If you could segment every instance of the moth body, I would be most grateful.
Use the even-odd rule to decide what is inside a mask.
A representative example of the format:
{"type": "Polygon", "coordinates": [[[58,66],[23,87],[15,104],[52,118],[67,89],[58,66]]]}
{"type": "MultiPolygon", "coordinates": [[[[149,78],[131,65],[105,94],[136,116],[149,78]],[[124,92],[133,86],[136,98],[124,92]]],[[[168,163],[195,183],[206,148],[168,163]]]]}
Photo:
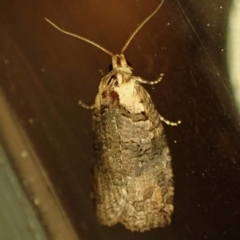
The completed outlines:
{"type": "Polygon", "coordinates": [[[101,79],[94,105],[88,106],[80,101],[79,104],[85,108],[93,110],[94,153],[95,157],[93,169],[93,187],[96,210],[99,221],[104,225],[111,226],[118,223],[122,224],[129,230],[142,232],[153,228],[167,226],[171,221],[171,217],[174,208],[173,203],[174,189],[171,159],[164,132],[162,121],[169,125],[176,126],[181,122],[171,122],[162,117],[155,108],[150,96],[141,84],[156,84],[161,81],[163,74],[155,81],[147,81],[133,75],[132,68],[128,66],[123,53],[130,42],[135,35],[156,13],[162,5],[165,0],[162,0],[158,6],[137,28],[131,35],[123,47],[120,55],[115,55],[107,49],[92,41],[81,36],[65,31],[47,19],[48,22],[60,31],[66,34],[82,40],[91,44],[97,47],[112,57],[112,62],[113,70],[101,79]]]}
{"type": "Polygon", "coordinates": [[[118,65],[108,74],[101,81],[95,103],[95,107],[93,111],[93,122],[95,158],[93,179],[94,185],[95,200],[98,218],[103,225],[111,226],[119,222],[132,231],[143,231],[158,227],[162,227],[170,223],[173,210],[173,194],[174,192],[171,159],[165,137],[163,128],[160,117],[148,93],[138,82],[138,78],[132,75],[132,69],[128,66],[123,67],[126,61],[123,55],[116,55],[113,59],[113,67],[116,60],[118,65]]]}

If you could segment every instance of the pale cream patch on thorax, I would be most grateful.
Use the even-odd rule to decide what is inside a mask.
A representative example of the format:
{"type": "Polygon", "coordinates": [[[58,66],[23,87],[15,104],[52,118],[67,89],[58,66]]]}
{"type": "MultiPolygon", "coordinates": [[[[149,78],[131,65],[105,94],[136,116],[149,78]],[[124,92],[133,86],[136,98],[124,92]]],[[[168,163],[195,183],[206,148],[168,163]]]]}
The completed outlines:
{"type": "Polygon", "coordinates": [[[118,93],[119,97],[120,104],[126,108],[126,110],[127,110],[132,113],[139,113],[144,111],[145,110],[143,105],[140,101],[139,95],[136,90],[135,87],[135,80],[131,79],[130,81],[122,83],[120,86],[115,88],[114,90],[118,93]]]}

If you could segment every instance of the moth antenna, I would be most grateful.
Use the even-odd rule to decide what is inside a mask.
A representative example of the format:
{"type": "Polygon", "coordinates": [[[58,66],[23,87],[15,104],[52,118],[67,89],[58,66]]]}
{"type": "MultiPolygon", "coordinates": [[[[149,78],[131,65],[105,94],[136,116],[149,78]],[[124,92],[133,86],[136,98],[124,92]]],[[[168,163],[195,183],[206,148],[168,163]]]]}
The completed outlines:
{"type": "Polygon", "coordinates": [[[123,47],[121,51],[121,54],[123,54],[126,49],[133,38],[142,27],[154,16],[161,7],[164,2],[164,0],[162,0],[158,7],[142,22],[130,36],[123,47]]]}
{"type": "Polygon", "coordinates": [[[63,33],[79,39],[86,42],[90,43],[90,44],[95,46],[111,56],[112,58],[114,55],[114,54],[105,48],[98,44],[93,41],[90,40],[86,38],[76,34],[66,31],[62,29],[48,19],[46,17],[45,20],[58,30],[63,33]]]}

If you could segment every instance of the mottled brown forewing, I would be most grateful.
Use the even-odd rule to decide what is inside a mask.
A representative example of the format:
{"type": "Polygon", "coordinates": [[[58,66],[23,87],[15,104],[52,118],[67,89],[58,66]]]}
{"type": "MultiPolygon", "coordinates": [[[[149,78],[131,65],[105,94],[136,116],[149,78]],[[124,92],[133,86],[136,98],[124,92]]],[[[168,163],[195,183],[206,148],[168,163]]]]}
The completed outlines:
{"type": "Polygon", "coordinates": [[[171,222],[171,215],[173,211],[173,197],[174,191],[171,159],[160,117],[149,95],[143,87],[136,81],[134,76],[117,69],[115,69],[102,79],[96,99],[95,108],[93,114],[93,127],[95,139],[95,154],[94,177],[93,175],[95,199],[98,218],[102,224],[109,226],[120,223],[132,231],[143,231],[158,227],[163,227],[171,222]]]}

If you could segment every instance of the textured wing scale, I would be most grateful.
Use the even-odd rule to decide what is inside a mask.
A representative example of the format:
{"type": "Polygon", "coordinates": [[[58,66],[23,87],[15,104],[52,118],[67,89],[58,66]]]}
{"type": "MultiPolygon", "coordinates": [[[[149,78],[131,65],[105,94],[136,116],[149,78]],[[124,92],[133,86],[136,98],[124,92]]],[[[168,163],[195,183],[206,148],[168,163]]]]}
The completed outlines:
{"type": "Polygon", "coordinates": [[[136,81],[135,86],[137,94],[142,98],[144,105],[145,111],[141,113],[130,113],[126,111],[125,107],[119,104],[117,96],[111,92],[107,93],[108,100],[106,105],[102,105],[100,110],[95,109],[93,117],[95,137],[96,162],[94,170],[94,186],[96,198],[97,216],[102,224],[110,226],[119,222],[125,225],[129,229],[133,231],[143,231],[158,227],[162,227],[170,223],[173,210],[173,191],[174,193],[171,159],[159,115],[154,106],[148,94],[142,86],[136,81]]]}

